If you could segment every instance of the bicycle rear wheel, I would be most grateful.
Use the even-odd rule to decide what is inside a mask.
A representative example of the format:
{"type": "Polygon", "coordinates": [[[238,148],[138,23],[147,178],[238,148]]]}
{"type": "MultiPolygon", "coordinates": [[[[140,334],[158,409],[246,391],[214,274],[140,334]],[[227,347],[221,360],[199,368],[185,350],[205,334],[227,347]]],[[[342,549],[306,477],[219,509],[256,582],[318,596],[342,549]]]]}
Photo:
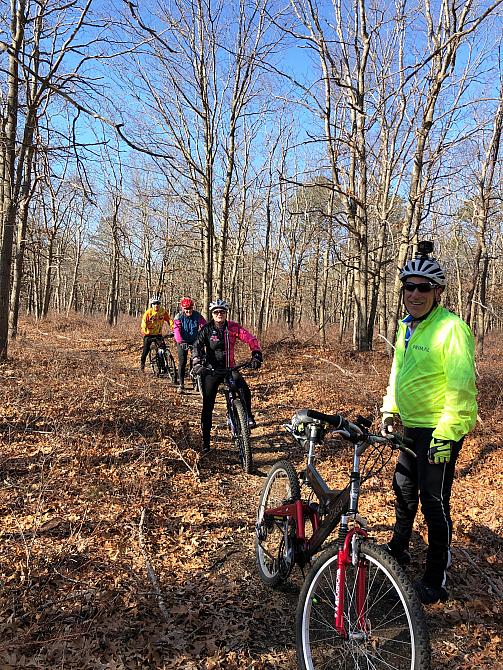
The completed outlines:
{"type": "Polygon", "coordinates": [[[298,475],[290,461],[282,460],[273,465],[264,484],[259,501],[256,524],[256,563],[260,577],[267,586],[274,587],[287,580],[293,566],[294,556],[292,550],[285,538],[291,538],[291,521],[284,519],[274,519],[270,517],[264,517],[264,510],[279,507],[287,502],[293,502],[300,499],[300,485],[298,475]]]}
{"type": "Polygon", "coordinates": [[[298,665],[303,670],[313,670],[330,667],[336,669],[357,668],[379,670],[430,670],[430,643],[423,611],[411,584],[395,560],[380,548],[368,542],[360,542],[359,547],[359,561],[347,567],[344,589],[344,625],[347,636],[343,637],[335,630],[335,613],[337,566],[337,547],[330,548],[321,555],[311,570],[302,589],[298,603],[296,619],[296,642],[298,665]],[[363,607],[357,608],[357,586],[362,589],[363,607]],[[364,562],[366,571],[365,580],[360,574],[362,558],[364,562]]]}
{"type": "Polygon", "coordinates": [[[252,458],[250,434],[248,422],[247,414],[241,400],[237,398],[233,402],[235,436],[234,437],[238,450],[242,467],[245,473],[249,474],[252,469],[252,458]]]}

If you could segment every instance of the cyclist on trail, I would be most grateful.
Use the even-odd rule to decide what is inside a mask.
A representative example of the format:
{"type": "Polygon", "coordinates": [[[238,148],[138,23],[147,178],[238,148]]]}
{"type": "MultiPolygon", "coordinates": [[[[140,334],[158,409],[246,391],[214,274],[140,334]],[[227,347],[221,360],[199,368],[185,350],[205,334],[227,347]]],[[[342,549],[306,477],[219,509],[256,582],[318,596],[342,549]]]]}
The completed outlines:
{"type": "MultiPolygon", "coordinates": [[[[150,307],[144,312],[141,323],[141,332],[144,336],[143,341],[143,348],[141,356],[140,371],[144,371],[146,361],[152,342],[157,341],[159,348],[165,349],[166,345],[162,337],[162,331],[163,323],[167,322],[171,332],[173,328],[173,322],[167,310],[161,307],[161,300],[159,295],[154,295],[150,300],[150,307]]],[[[172,336],[172,333],[168,333],[168,336],[172,336]]]]}
{"type": "Polygon", "coordinates": [[[386,547],[401,565],[410,562],[409,545],[419,500],[428,530],[428,547],[424,575],[414,584],[419,597],[425,605],[447,600],[446,571],[451,562],[450,549],[452,530],[450,499],[456,463],[465,435],[474,427],[477,413],[474,356],[474,338],[468,325],[457,316],[438,304],[446,285],[445,275],[437,260],[430,256],[434,246],[429,242],[421,242],[415,258],[407,262],[400,272],[402,297],[408,315],[399,325],[389,382],[382,409],[382,434],[393,433],[396,414],[400,416],[405,436],[411,439],[417,458],[400,452],[393,479],[396,519],[393,535],[386,547]]]}
{"type": "Polygon", "coordinates": [[[181,311],[174,317],[174,338],[177,344],[178,360],[179,393],[183,393],[184,389],[184,383],[189,345],[193,345],[199,331],[206,323],[206,320],[198,311],[194,310],[194,303],[192,299],[188,297],[184,297],[180,302],[181,311]]]}
{"type": "MultiPolygon", "coordinates": [[[[249,346],[252,353],[252,369],[259,369],[263,359],[260,344],[258,339],[236,322],[226,320],[230,305],[224,300],[219,299],[209,304],[211,319],[199,332],[193,346],[193,371],[201,376],[203,403],[201,418],[202,438],[202,454],[210,452],[210,439],[212,424],[212,415],[218,388],[222,381],[222,377],[218,375],[204,374],[204,366],[210,366],[215,369],[223,369],[235,366],[234,351],[236,339],[241,340],[249,346]]],[[[232,375],[242,390],[247,407],[250,428],[257,427],[251,409],[251,393],[244,377],[236,370],[232,375]]]]}

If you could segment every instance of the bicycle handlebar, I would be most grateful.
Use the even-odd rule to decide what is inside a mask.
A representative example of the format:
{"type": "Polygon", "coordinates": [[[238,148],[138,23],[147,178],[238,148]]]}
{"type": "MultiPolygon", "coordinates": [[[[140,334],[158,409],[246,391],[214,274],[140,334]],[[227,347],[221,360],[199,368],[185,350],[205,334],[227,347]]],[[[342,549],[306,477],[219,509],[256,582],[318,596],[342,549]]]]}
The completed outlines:
{"type": "Polygon", "coordinates": [[[364,432],[360,440],[361,446],[360,454],[364,452],[366,447],[371,444],[388,444],[394,449],[407,453],[417,459],[417,454],[411,449],[406,446],[408,444],[413,444],[413,441],[398,433],[394,433],[386,436],[364,432]]]}
{"type": "Polygon", "coordinates": [[[243,368],[251,368],[251,362],[247,360],[247,362],[239,364],[235,366],[227,368],[216,369],[209,366],[204,366],[202,370],[208,374],[217,376],[218,375],[224,376],[233,372],[239,370],[243,368]]]}
{"type": "Polygon", "coordinates": [[[326,414],[315,410],[308,409],[306,412],[307,417],[312,418],[321,422],[330,424],[332,426],[337,429],[341,427],[343,423],[344,419],[341,415],[337,414],[333,415],[326,414]]]}
{"type": "MultiPolygon", "coordinates": [[[[301,424],[304,420],[310,418],[332,427],[334,431],[349,441],[358,446],[358,451],[361,455],[369,445],[378,443],[381,444],[387,444],[394,449],[397,449],[416,458],[417,456],[415,452],[406,445],[413,445],[412,440],[397,433],[391,433],[386,436],[370,433],[367,428],[371,426],[371,421],[359,417],[356,423],[351,422],[340,414],[328,414],[310,409],[305,409],[297,412],[296,416],[301,424]]],[[[290,430],[291,434],[295,436],[295,430],[290,430]]]]}

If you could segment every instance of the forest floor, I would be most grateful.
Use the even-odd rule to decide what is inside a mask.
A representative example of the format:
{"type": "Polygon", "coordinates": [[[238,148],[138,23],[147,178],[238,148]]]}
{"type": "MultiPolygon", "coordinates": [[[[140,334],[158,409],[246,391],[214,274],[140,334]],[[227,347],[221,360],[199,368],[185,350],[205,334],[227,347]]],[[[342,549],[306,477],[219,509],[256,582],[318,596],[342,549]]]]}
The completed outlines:
{"type": "MultiPolygon", "coordinates": [[[[295,669],[294,617],[301,574],[292,575],[291,586],[269,591],[258,579],[254,557],[254,522],[258,497],[268,469],[278,459],[289,456],[300,462],[301,455],[281,426],[301,407],[376,417],[391,365],[384,351],[356,354],[340,344],[321,350],[304,332],[302,340],[270,332],[264,347],[265,363],[259,372],[248,372],[258,427],[253,433],[254,473],[246,476],[241,470],[227,430],[222,398],[216,403],[214,451],[198,463],[200,397],[192,391],[180,397],[169,381],[138,372],[140,345],[137,321],[125,319],[113,330],[96,320],[52,318],[40,323],[24,318],[18,339],[11,345],[9,361],[0,366],[0,670],[24,668],[93,669],[295,669]]],[[[500,337],[488,341],[485,356],[478,361],[480,419],[474,432],[466,439],[458,464],[451,503],[455,527],[448,602],[426,608],[432,642],[434,670],[502,668],[503,610],[502,477],[503,367],[500,337]]],[[[391,463],[362,490],[361,513],[367,517],[378,542],[388,538],[394,519],[391,463]]],[[[342,446],[323,449],[320,468],[334,487],[345,483],[350,465],[350,450],[342,446]]],[[[414,541],[414,561],[408,570],[411,578],[420,575],[425,553],[425,527],[419,514],[414,541]]]]}

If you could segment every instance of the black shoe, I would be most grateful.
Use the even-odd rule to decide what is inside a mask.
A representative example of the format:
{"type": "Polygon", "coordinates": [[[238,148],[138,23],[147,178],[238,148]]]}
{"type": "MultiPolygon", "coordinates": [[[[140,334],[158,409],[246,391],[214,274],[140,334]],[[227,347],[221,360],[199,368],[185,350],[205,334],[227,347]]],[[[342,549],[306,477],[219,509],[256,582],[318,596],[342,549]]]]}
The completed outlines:
{"type": "Polygon", "coordinates": [[[180,385],[177,390],[178,394],[183,394],[184,392],[184,386],[182,385],[180,385]]]}
{"type": "Polygon", "coordinates": [[[444,587],[436,588],[427,584],[422,580],[418,580],[413,584],[419,599],[424,604],[433,604],[439,602],[443,602],[447,601],[449,596],[447,591],[444,587]]]}
{"type": "Polygon", "coordinates": [[[204,443],[201,449],[201,455],[204,456],[210,453],[211,452],[211,448],[210,445],[206,445],[204,443]]]}
{"type": "Polygon", "coordinates": [[[395,549],[394,546],[389,543],[381,546],[384,550],[392,556],[400,566],[405,566],[410,564],[411,560],[411,556],[408,550],[403,549],[399,550],[395,549]]]}
{"type": "Polygon", "coordinates": [[[250,430],[256,428],[257,426],[255,419],[252,415],[248,419],[248,426],[250,430]]]}

